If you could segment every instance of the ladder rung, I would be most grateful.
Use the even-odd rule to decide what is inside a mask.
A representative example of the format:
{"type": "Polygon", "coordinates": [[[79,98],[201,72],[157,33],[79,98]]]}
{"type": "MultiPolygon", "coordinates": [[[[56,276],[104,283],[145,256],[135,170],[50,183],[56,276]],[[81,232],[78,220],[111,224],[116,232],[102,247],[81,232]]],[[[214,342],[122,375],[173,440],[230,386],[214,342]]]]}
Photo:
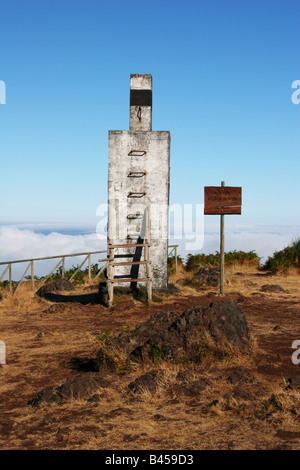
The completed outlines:
{"type": "Polygon", "coordinates": [[[143,219],[143,214],[129,214],[128,216],[127,214],[127,219],[131,220],[132,219],[143,219]]]}
{"type": "Polygon", "coordinates": [[[144,247],[151,247],[151,244],[147,243],[143,243],[145,244],[119,244],[121,245],[108,244],[108,248],[127,248],[144,247]]]}
{"type": "Polygon", "coordinates": [[[128,155],[131,156],[144,156],[146,153],[146,151],[142,150],[131,150],[128,155]]]}
{"type": "Polygon", "coordinates": [[[110,263],[111,266],[115,266],[128,265],[133,265],[148,264],[146,263],[151,264],[151,261],[138,261],[132,262],[128,261],[130,262],[116,262],[110,263]]]}
{"type": "Polygon", "coordinates": [[[107,282],[115,283],[120,282],[137,282],[148,281],[152,281],[152,278],[139,278],[135,279],[127,278],[121,279],[121,278],[119,279],[107,280],[107,282]]]}
{"type": "Polygon", "coordinates": [[[142,177],[146,175],[146,171],[130,171],[128,175],[128,177],[142,177]]]}
{"type": "Polygon", "coordinates": [[[140,198],[145,196],[146,194],[146,192],[130,192],[128,195],[128,197],[133,197],[140,198]]]}

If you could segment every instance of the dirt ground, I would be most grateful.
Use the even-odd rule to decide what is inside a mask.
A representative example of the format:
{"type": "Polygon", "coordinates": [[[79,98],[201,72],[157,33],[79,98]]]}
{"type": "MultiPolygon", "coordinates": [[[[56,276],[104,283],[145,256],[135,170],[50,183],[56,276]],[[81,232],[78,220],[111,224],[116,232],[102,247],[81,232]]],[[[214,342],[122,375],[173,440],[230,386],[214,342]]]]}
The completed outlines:
{"type": "Polygon", "coordinates": [[[179,286],[179,292],[158,296],[151,306],[127,296],[116,298],[114,307],[110,309],[95,302],[97,286],[76,288],[74,293],[62,293],[53,303],[32,294],[29,285],[24,285],[14,297],[3,289],[0,304],[0,339],[6,343],[7,363],[0,367],[0,450],[27,450],[84,449],[143,450],[260,449],[300,449],[300,365],[293,364],[291,357],[293,353],[292,342],[300,339],[299,274],[270,276],[254,268],[239,268],[227,270],[226,293],[222,298],[216,288],[195,289],[184,285],[181,280],[185,275],[181,267],[178,273],[170,278],[170,283],[179,286]],[[121,373],[103,372],[109,377],[110,385],[91,398],[70,400],[62,404],[41,403],[37,406],[29,406],[27,402],[45,387],[61,384],[70,377],[90,372],[90,364],[99,349],[99,338],[109,330],[109,335],[116,335],[146,320],[155,312],[171,310],[184,311],[188,306],[204,305],[225,300],[235,301],[242,309],[248,322],[255,345],[254,354],[195,364],[169,364],[165,362],[146,364],[121,373]],[[168,378],[155,393],[146,392],[136,395],[128,394],[128,384],[144,373],[154,369],[162,369],[168,378]],[[171,393],[172,384],[180,371],[192,378],[206,378],[211,385],[198,393],[187,387],[171,393]],[[262,290],[263,285],[280,285],[284,290],[274,291],[262,290]]]}

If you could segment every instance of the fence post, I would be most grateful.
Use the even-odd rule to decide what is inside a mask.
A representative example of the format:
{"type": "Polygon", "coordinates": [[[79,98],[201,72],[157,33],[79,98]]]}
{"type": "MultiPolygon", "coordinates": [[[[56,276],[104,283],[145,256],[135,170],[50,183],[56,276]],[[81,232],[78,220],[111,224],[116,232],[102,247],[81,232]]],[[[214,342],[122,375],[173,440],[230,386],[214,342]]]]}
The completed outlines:
{"type": "Polygon", "coordinates": [[[65,274],[65,257],[63,257],[62,260],[62,277],[64,280],[65,274]]]}
{"type": "Polygon", "coordinates": [[[91,281],[91,255],[89,255],[88,258],[88,280],[90,284],[91,281]]]}
{"type": "Polygon", "coordinates": [[[11,293],[12,291],[12,267],[10,263],[9,265],[9,289],[11,293]]]}
{"type": "Polygon", "coordinates": [[[31,278],[32,290],[34,290],[34,262],[35,261],[31,260],[31,278]]]}
{"type": "Polygon", "coordinates": [[[109,259],[107,272],[108,276],[108,304],[109,308],[111,308],[113,304],[113,299],[114,287],[113,283],[114,275],[114,269],[113,264],[115,252],[114,254],[114,248],[109,245],[113,243],[112,239],[108,245],[109,259]]]}
{"type": "Polygon", "coordinates": [[[177,257],[177,246],[175,246],[175,272],[177,273],[178,266],[177,257]]]}
{"type": "MultiPolygon", "coordinates": [[[[224,258],[224,239],[225,241],[224,232],[224,214],[221,214],[220,217],[220,294],[224,296],[224,267],[225,263],[224,258]]],[[[225,182],[223,181],[222,180],[221,185],[223,187],[225,186],[225,182]]]]}

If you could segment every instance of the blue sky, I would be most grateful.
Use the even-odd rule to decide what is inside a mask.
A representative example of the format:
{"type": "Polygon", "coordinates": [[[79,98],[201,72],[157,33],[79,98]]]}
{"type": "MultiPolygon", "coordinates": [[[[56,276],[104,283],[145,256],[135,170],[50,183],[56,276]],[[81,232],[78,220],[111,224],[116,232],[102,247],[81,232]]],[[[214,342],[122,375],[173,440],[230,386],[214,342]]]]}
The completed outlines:
{"type": "MultiPolygon", "coordinates": [[[[129,129],[129,81],[131,73],[150,73],[153,77],[153,130],[171,130],[171,175],[170,204],[203,204],[203,187],[219,185],[223,179],[229,186],[243,186],[243,207],[241,216],[226,216],[228,226],[287,226],[296,234],[300,232],[299,186],[300,106],[292,103],[292,82],[300,79],[299,43],[300,39],[300,0],[138,0],[0,0],[0,79],[6,83],[6,105],[0,105],[0,157],[1,161],[0,210],[0,224],[49,224],[97,227],[96,207],[107,201],[108,130],[129,129]]],[[[207,224],[218,224],[216,216],[205,216],[207,224]]]]}

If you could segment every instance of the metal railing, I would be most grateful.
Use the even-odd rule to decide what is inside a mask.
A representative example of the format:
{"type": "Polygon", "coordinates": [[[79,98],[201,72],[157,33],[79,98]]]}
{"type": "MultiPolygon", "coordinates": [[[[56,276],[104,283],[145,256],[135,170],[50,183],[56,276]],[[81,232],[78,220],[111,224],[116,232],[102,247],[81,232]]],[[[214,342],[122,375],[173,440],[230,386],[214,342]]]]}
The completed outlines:
{"type": "MultiPolygon", "coordinates": [[[[87,252],[80,253],[59,255],[46,257],[26,259],[0,262],[0,266],[6,266],[6,267],[0,277],[0,283],[8,271],[8,283],[10,292],[13,292],[13,284],[17,284],[14,293],[17,291],[24,280],[27,273],[30,269],[30,274],[29,276],[31,281],[32,291],[35,287],[34,262],[55,259],[59,259],[59,261],[48,275],[40,282],[42,286],[58,268],[61,264],[61,278],[64,278],[65,274],[65,259],[70,257],[85,256],[83,261],[69,279],[70,282],[82,268],[85,263],[88,262],[88,281],[96,280],[101,274],[107,266],[108,262],[102,265],[92,280],[91,259],[92,254],[107,253],[107,250],[103,250],[99,251],[87,252]],[[19,263],[28,263],[28,264],[21,278],[18,282],[12,280],[12,265],[19,263]]],[[[169,245],[168,248],[172,250],[168,254],[169,257],[174,251],[175,255],[175,271],[177,271],[177,251],[178,245],[169,245]]]]}

